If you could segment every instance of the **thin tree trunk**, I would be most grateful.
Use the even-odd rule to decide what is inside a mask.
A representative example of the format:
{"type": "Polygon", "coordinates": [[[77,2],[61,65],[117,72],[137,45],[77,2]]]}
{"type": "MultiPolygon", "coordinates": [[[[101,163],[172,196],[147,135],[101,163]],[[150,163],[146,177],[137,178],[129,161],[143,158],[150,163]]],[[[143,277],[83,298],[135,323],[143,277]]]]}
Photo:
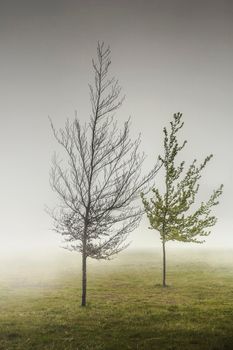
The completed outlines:
{"type": "Polygon", "coordinates": [[[82,255],[82,300],[81,305],[82,307],[86,306],[86,294],[87,278],[87,267],[86,260],[87,262],[86,252],[84,248],[82,255]]]}
{"type": "Polygon", "coordinates": [[[163,287],[166,287],[166,253],[165,246],[165,242],[164,238],[162,243],[163,247],[163,287]]]}

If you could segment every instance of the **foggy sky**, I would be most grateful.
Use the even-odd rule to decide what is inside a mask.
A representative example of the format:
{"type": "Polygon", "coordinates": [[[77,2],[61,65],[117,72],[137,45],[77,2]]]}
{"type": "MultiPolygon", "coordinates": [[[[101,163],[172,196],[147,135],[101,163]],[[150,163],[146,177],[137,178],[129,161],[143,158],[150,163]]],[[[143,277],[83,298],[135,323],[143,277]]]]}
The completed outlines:
{"type": "MultiPolygon", "coordinates": [[[[177,0],[131,1],[87,0],[79,1],[0,1],[0,42],[1,46],[0,65],[0,148],[1,170],[0,193],[0,252],[31,251],[58,249],[61,239],[51,231],[52,223],[44,210],[45,204],[52,205],[58,203],[49,186],[49,175],[50,161],[54,150],[60,149],[53,139],[48,120],[49,114],[57,127],[63,127],[66,118],[73,118],[76,109],[81,122],[88,120],[90,111],[88,84],[92,80],[91,59],[95,54],[97,40],[103,41],[111,46],[112,52],[111,73],[118,78],[126,97],[124,105],[117,115],[119,126],[131,115],[132,119],[131,135],[135,137],[142,132],[142,148],[148,156],[144,171],[156,160],[162,146],[162,128],[170,122],[173,112],[183,112],[185,125],[181,136],[189,141],[183,156],[188,162],[195,158],[201,160],[208,154],[213,153],[214,157],[203,175],[200,191],[205,199],[221,182],[225,185],[223,197],[215,212],[219,220],[207,241],[206,246],[233,246],[233,226],[232,209],[233,187],[232,141],[233,113],[232,95],[233,87],[233,1],[198,1],[177,0]]],[[[148,224],[144,218],[139,229],[129,237],[135,247],[158,245],[158,234],[147,229],[148,224]]]]}

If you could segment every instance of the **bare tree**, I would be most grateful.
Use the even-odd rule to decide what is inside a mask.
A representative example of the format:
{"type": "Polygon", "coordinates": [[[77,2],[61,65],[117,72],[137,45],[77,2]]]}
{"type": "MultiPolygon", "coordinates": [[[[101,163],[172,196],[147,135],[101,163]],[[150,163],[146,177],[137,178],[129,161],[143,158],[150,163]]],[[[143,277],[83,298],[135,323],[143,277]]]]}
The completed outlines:
{"type": "Polygon", "coordinates": [[[143,210],[138,199],[141,191],[146,190],[145,185],[153,179],[159,168],[158,164],[145,176],[141,176],[141,167],[145,158],[144,154],[139,154],[140,135],[135,141],[131,141],[129,135],[130,119],[124,123],[123,131],[118,129],[114,115],[122,103],[121,90],[115,78],[108,79],[108,72],[110,64],[110,48],[98,43],[97,52],[97,60],[92,62],[94,73],[94,84],[90,86],[91,115],[88,125],[81,127],[76,115],[74,121],[67,120],[65,127],[57,132],[51,122],[52,130],[57,141],[65,151],[67,161],[66,165],[55,155],[53,159],[51,170],[51,187],[58,195],[61,201],[60,205],[50,212],[54,221],[55,230],[63,236],[66,243],[66,249],[82,252],[82,306],[86,306],[87,266],[87,258],[108,259],[128,246],[125,242],[128,235],[139,223],[143,210]]]}

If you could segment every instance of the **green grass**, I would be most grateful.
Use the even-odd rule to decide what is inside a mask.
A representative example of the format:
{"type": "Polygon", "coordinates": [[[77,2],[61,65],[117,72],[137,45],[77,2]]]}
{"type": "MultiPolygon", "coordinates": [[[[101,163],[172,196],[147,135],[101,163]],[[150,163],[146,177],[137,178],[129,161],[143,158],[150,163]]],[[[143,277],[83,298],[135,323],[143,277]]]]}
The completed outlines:
{"type": "MultiPolygon", "coordinates": [[[[90,264],[88,278],[88,307],[80,308],[80,271],[75,271],[73,259],[71,264],[60,262],[61,274],[51,270],[51,264],[43,271],[38,270],[33,274],[33,263],[30,267],[30,273],[26,273],[26,266],[16,266],[13,274],[3,277],[0,286],[0,349],[45,350],[119,350],[130,349],[137,350],[196,349],[216,350],[233,348],[233,266],[220,261],[225,255],[218,255],[207,259],[190,252],[189,257],[172,256],[168,261],[168,288],[161,288],[161,270],[159,257],[149,254],[123,254],[120,261],[101,264],[90,264]]],[[[79,256],[75,256],[77,264],[79,256]]]]}

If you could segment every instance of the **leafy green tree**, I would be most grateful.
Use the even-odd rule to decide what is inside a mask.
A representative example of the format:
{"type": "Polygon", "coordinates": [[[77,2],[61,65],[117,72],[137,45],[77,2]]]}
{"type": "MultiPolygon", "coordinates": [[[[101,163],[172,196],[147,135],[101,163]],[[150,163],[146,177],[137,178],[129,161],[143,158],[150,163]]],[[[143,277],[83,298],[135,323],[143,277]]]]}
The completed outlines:
{"type": "Polygon", "coordinates": [[[164,166],[165,172],[164,180],[165,190],[162,195],[157,187],[152,189],[153,194],[153,198],[147,200],[144,193],[141,194],[142,199],[146,213],[150,223],[150,229],[154,229],[159,232],[162,244],[163,254],[163,287],[166,287],[166,243],[169,241],[176,241],[202,243],[205,241],[201,237],[209,236],[210,232],[208,228],[215,225],[217,218],[211,214],[211,208],[219,203],[217,198],[222,194],[223,184],[215,190],[206,202],[201,202],[200,206],[195,210],[189,210],[195,201],[199,188],[198,180],[201,178],[201,172],[212,157],[212,154],[206,157],[204,161],[198,166],[195,158],[184,175],[184,160],[176,166],[175,161],[178,154],[185,146],[187,142],[186,140],[180,145],[177,140],[177,134],[183,125],[181,112],[173,115],[173,121],[170,122],[170,130],[163,128],[164,138],[164,155],[159,157],[164,166]]]}

